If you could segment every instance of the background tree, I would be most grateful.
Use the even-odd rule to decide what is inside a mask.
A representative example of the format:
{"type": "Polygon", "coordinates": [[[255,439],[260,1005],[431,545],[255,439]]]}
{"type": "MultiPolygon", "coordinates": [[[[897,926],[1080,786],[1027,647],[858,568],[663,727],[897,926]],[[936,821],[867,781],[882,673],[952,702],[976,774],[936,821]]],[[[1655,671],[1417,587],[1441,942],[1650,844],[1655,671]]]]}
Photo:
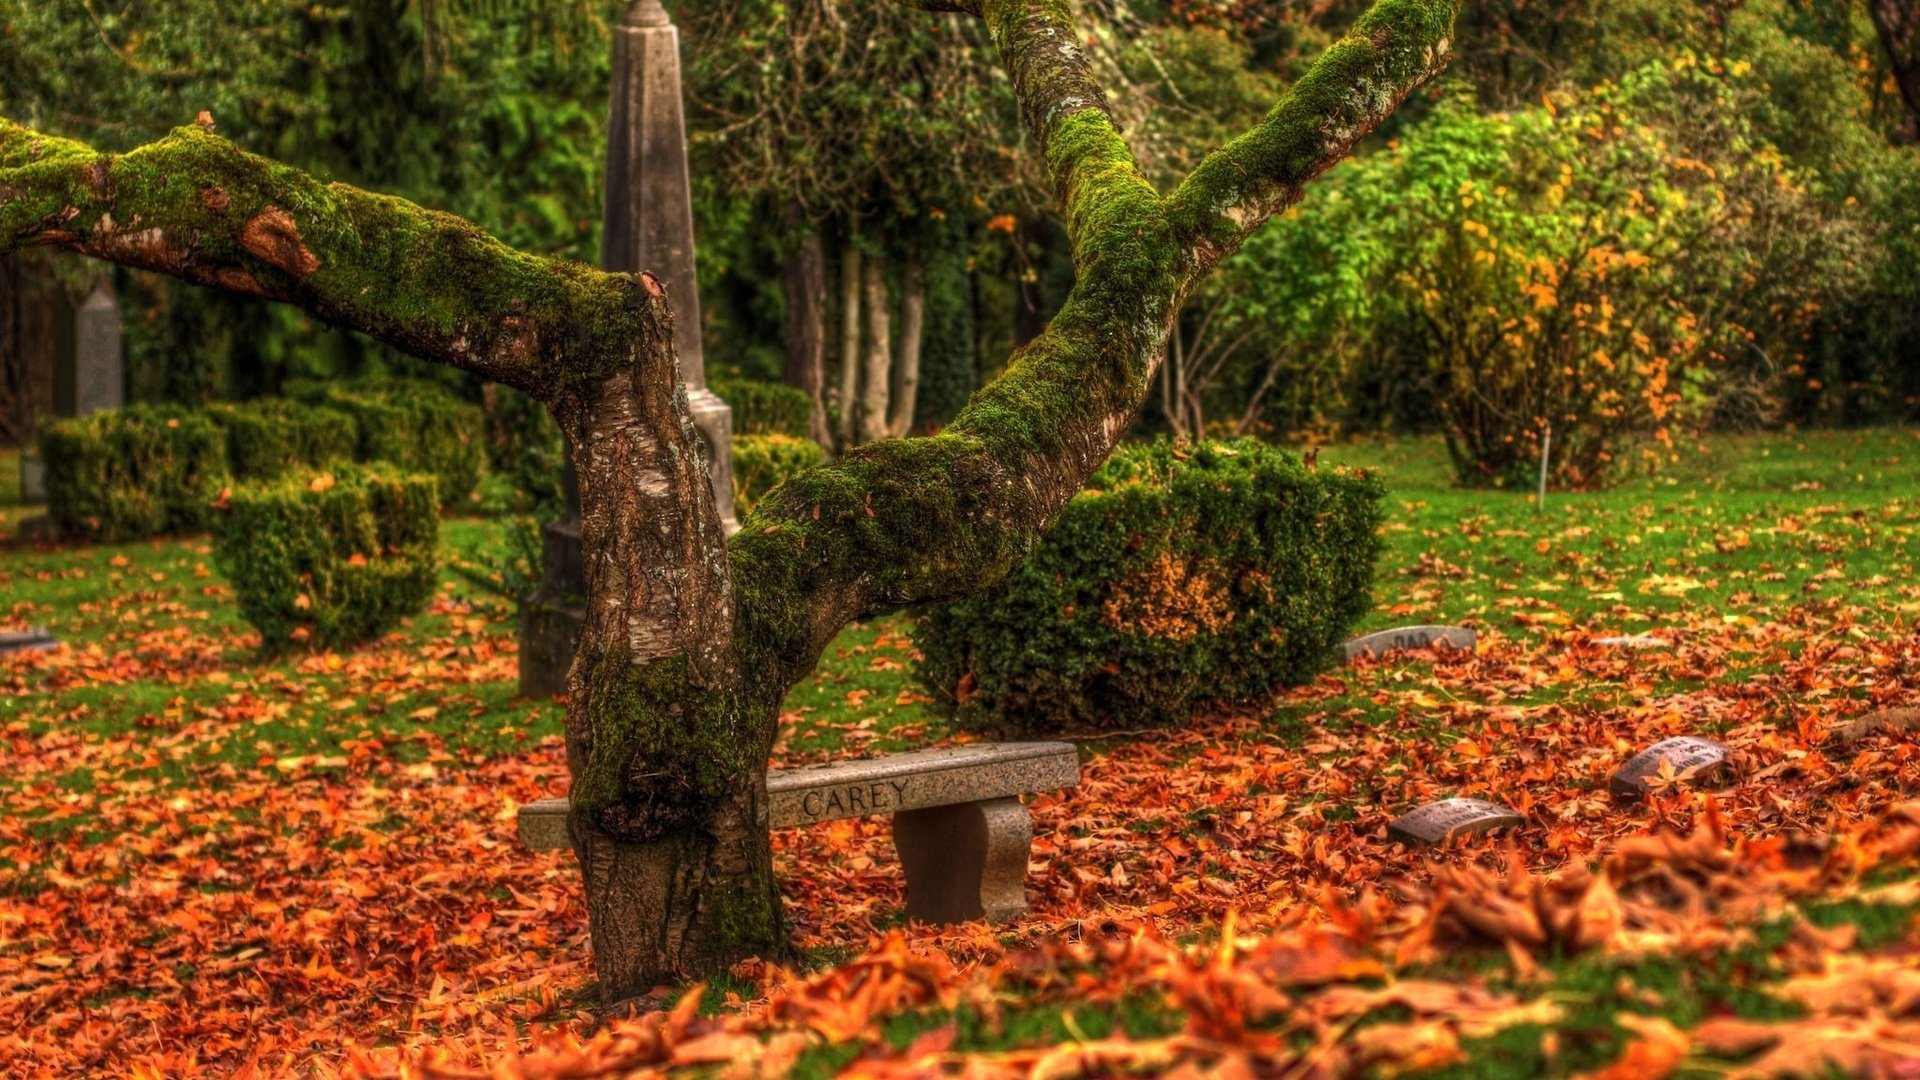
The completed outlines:
{"type": "Polygon", "coordinates": [[[1195,283],[1446,64],[1457,6],[1453,0],[1379,0],[1255,126],[1208,156],[1168,195],[1148,183],[1115,126],[1065,2],[914,0],[914,6],[980,15],[1008,69],[1059,205],[1078,276],[1064,307],[939,436],[871,443],[798,477],[759,503],[730,545],[723,535],[672,354],[668,299],[650,275],[615,275],[514,250],[458,218],[312,177],[248,153],[198,126],[121,155],[0,122],[0,247],[50,246],[297,306],[417,356],[501,382],[544,401],[569,437],[580,482],[589,610],[569,682],[566,749],[573,779],[570,833],[583,872],[603,1001],[619,1001],[667,980],[786,950],[766,822],[765,771],[781,701],[848,620],[975,592],[1003,578],[1117,442],[1147,397],[1174,317],[1195,283]]]}

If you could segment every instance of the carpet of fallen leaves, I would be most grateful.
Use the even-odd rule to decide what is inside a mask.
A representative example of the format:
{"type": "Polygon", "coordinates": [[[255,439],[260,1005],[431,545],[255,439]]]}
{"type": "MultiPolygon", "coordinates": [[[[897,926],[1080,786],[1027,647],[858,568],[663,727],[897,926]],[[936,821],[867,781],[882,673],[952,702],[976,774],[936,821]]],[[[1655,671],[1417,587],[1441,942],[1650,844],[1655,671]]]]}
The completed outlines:
{"type": "MultiPolygon", "coordinates": [[[[1033,914],[1010,929],[897,927],[904,889],[881,818],[777,834],[799,944],[859,958],[805,974],[750,963],[736,974],[752,989],[705,1016],[690,995],[670,1010],[598,1027],[577,998],[590,984],[584,917],[568,855],[525,852],[513,840],[514,808],[563,784],[558,743],[504,756],[457,752],[401,734],[349,741],[344,755],[212,767],[191,786],[115,779],[187,743],[237,738],[299,684],[243,679],[120,740],[9,730],[9,784],[0,796],[0,1076],[305,1074],[579,1076],[677,1066],[720,1066],[739,1075],[777,1075],[820,1044],[856,1047],[849,1068],[863,1075],[1047,1076],[1185,1072],[1311,1077],[1423,1068],[1460,1060],[1463,1041],[1555,1017],[1552,995],[1497,991],[1462,973],[1428,974],[1465,950],[1489,952],[1509,975],[1551,981],[1541,958],[1585,952],[1675,956],[1730,949],[1811,897],[1919,905],[1920,747],[1907,726],[1920,637],[1878,637],[1832,603],[1790,610],[1779,623],[1740,619],[1671,627],[1668,650],[1595,649],[1574,633],[1545,639],[1485,635],[1477,654],[1405,657],[1334,672],[1288,696],[1279,722],[1220,717],[1179,733],[1094,743],[1078,790],[1034,798],[1033,914]],[[922,1009],[963,1007],[985,1017],[1051,1000],[1085,1005],[1145,995],[1181,1018],[1172,1034],[960,1054],[950,1024],[898,1047],[880,1036],[885,1019],[922,1009]],[[1636,748],[1678,733],[1714,733],[1734,749],[1738,775],[1707,792],[1678,783],[1640,803],[1613,800],[1606,778],[1636,748]],[[1387,842],[1385,823],[1408,807],[1445,794],[1499,798],[1527,816],[1526,829],[1436,855],[1387,842]],[[1715,678],[1733,656],[1767,659],[1734,681],[1715,678]],[[84,791],[60,782],[80,768],[101,779],[84,791]]],[[[1659,1076],[1692,1055],[1743,1055],[1756,1075],[1792,1075],[1823,1060],[1883,1076],[1920,1054],[1920,934],[1874,951],[1803,925],[1766,990],[1800,1006],[1791,1021],[1710,1020],[1689,1031],[1653,1016],[1621,1017],[1637,1035],[1615,1075],[1659,1076]]],[[[6,691],[155,674],[186,684],[218,678],[235,642],[172,632],[0,661],[6,691]]],[[[387,646],[307,662],[345,675],[361,697],[434,680],[439,669],[410,649],[387,646]]],[[[448,679],[503,679],[511,672],[510,625],[503,622],[441,653],[448,679]]]]}

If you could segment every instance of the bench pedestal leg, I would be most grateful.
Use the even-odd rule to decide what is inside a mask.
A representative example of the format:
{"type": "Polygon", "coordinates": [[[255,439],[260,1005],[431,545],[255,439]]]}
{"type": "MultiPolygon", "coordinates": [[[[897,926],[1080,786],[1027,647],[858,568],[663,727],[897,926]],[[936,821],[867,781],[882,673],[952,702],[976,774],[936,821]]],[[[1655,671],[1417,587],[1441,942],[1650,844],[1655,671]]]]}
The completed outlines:
{"type": "Polygon", "coordinates": [[[897,812],[893,819],[893,836],[908,882],[907,914],[913,919],[938,924],[965,922],[984,917],[997,922],[1016,917],[1027,911],[1024,891],[1032,834],[1030,813],[1017,797],[1004,797],[981,801],[897,812]]]}

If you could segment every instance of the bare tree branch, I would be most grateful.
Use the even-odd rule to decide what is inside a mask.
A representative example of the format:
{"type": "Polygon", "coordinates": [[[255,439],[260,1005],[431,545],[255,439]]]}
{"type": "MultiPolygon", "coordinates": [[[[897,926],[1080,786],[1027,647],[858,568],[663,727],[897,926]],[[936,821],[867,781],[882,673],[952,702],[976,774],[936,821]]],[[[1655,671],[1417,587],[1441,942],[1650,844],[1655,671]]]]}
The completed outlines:
{"type": "Polygon", "coordinates": [[[0,255],[29,245],[58,248],[235,292],[288,302],[338,326],[364,332],[415,356],[450,364],[549,400],[565,385],[589,385],[618,368],[657,299],[634,278],[516,252],[459,218],[339,184],[323,184],[302,172],[252,155],[200,127],[185,127],[127,154],[113,155],[0,120],[0,255]]]}

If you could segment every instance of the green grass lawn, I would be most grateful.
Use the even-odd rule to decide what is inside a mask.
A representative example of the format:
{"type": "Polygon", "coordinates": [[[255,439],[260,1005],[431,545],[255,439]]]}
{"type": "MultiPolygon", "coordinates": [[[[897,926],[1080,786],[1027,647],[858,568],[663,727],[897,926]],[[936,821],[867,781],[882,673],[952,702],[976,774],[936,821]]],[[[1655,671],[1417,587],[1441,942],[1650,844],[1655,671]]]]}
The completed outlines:
{"type": "MultiPolygon", "coordinates": [[[[1321,462],[1379,470],[1390,488],[1374,610],[1356,632],[1415,622],[1464,622],[1505,635],[1658,632],[1671,622],[1712,613],[1730,620],[1844,594],[1890,623],[1909,624],[1920,611],[1920,581],[1914,574],[1916,526],[1920,521],[1920,431],[1870,430],[1715,438],[1685,452],[1660,475],[1636,478],[1604,492],[1550,493],[1543,513],[1529,493],[1453,488],[1438,441],[1404,440],[1329,447],[1321,462]]],[[[255,762],[263,755],[332,757],[376,729],[393,728],[488,752],[508,750],[559,732],[559,707],[514,698],[511,659],[488,647],[511,630],[512,603],[448,569],[437,602],[389,641],[347,656],[256,658],[249,632],[212,565],[211,541],[200,537],[42,551],[14,548],[0,569],[0,623],[50,627],[65,641],[141,660],[141,674],[52,692],[32,684],[0,699],[0,723],[71,724],[100,739],[138,730],[141,718],[234,693],[236,685],[283,688],[289,708],[246,740],[190,747],[155,771],[174,782],[215,761],[255,762]],[[447,698],[435,678],[384,678],[423,650],[452,665],[483,664],[485,674],[447,698]]],[[[900,749],[950,734],[915,678],[908,615],[848,627],[788,699],[780,752],[790,758],[900,749]]],[[[505,526],[499,519],[452,519],[442,529],[448,557],[484,567],[505,559],[505,526]]],[[[17,462],[0,456],[0,498],[17,498],[17,462]]]]}

